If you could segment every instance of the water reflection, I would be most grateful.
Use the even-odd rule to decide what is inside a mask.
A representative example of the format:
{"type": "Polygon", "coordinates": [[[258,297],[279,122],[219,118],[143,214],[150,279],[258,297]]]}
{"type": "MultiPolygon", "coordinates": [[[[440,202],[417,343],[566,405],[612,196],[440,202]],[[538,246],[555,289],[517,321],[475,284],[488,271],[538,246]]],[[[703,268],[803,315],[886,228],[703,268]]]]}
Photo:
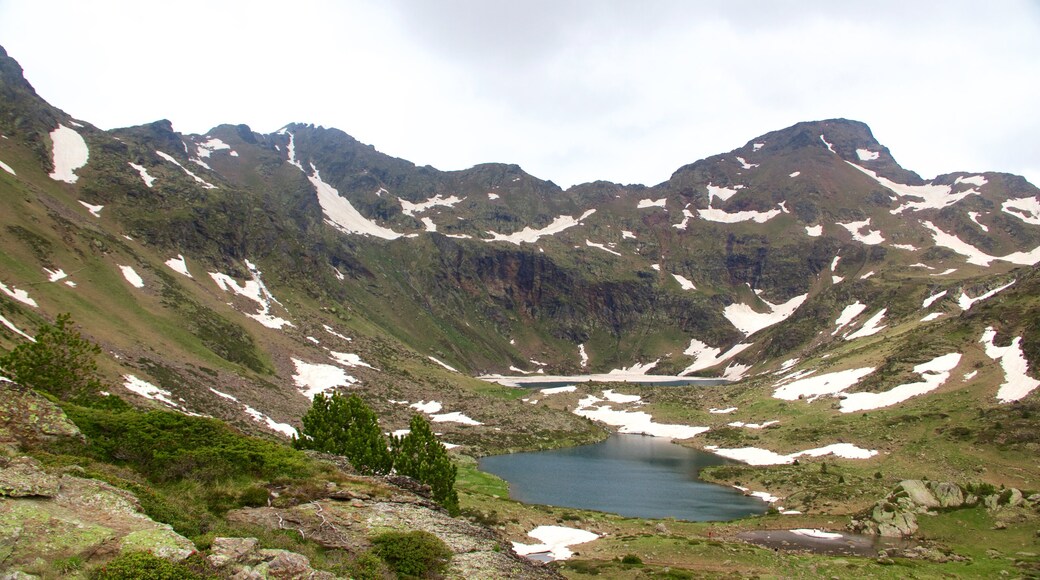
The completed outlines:
{"type": "Polygon", "coordinates": [[[767,505],[758,499],[747,497],[733,488],[704,483],[698,480],[699,470],[709,466],[731,463],[724,458],[672,444],[664,439],[637,435],[614,435],[601,443],[565,449],[488,457],[481,460],[480,468],[508,480],[512,497],[523,502],[605,511],[631,517],[656,518],[672,518],[692,521],[727,520],[764,512],[767,505]]]}

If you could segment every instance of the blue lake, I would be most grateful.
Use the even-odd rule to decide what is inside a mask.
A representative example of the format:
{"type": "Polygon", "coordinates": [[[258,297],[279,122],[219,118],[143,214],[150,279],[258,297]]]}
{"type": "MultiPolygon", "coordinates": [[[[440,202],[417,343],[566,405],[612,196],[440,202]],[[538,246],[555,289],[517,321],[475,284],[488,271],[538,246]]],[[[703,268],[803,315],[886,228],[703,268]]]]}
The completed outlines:
{"type": "Polygon", "coordinates": [[[594,510],[641,518],[671,518],[690,521],[723,521],[766,512],[767,504],[753,497],[745,496],[737,489],[701,482],[697,477],[701,468],[734,463],[718,456],[672,444],[669,440],[639,435],[612,435],[605,441],[591,445],[555,450],[484,457],[479,463],[481,469],[509,481],[511,498],[527,503],[594,510]]]}

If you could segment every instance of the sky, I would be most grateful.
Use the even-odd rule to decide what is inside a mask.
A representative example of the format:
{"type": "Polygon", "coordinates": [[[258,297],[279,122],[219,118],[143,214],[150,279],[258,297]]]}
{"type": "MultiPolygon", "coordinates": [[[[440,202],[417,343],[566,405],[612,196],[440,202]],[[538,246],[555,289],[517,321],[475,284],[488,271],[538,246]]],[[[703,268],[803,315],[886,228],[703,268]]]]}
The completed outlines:
{"type": "Polygon", "coordinates": [[[428,0],[222,0],[159,2],[96,0],[0,0],[0,42],[43,98],[77,118],[107,129],[169,119],[180,133],[203,133],[221,123],[245,124],[265,134],[294,121],[338,128],[390,155],[447,171],[487,162],[516,163],[535,176],[565,186],[596,180],[653,185],[666,180],[679,166],[739,147],[758,136],[803,121],[842,117],[866,122],[902,165],[927,178],[954,171],[1007,171],[1040,183],[1040,0],[914,2],[881,0],[866,2],[800,1],[428,0]]]}

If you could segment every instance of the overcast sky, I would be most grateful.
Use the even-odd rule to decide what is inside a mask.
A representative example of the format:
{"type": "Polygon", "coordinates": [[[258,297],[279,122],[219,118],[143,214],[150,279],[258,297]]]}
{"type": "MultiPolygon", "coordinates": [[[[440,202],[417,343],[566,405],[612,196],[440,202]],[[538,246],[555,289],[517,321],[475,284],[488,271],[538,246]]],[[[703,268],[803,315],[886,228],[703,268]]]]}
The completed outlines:
{"type": "Polygon", "coordinates": [[[535,176],[566,186],[597,179],[652,185],[667,179],[678,166],[735,148],[760,135],[802,121],[841,117],[865,121],[901,164],[928,179],[944,172],[997,170],[1021,174],[1040,186],[1040,1],[722,1],[519,0],[221,1],[0,0],[0,44],[20,63],[40,96],[72,115],[106,129],[170,118],[178,132],[202,133],[221,123],[244,123],[265,134],[293,121],[336,127],[390,155],[449,171],[491,161],[518,164],[535,176]]]}

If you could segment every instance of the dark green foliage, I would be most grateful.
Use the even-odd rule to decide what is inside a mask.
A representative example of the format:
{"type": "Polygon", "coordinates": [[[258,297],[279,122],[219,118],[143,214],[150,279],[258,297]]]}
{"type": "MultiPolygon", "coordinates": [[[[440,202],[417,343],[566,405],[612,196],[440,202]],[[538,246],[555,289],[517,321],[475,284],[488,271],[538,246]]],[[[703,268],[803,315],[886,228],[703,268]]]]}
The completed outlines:
{"type": "Polygon", "coordinates": [[[164,482],[186,479],[209,482],[250,476],[269,480],[278,477],[298,477],[308,475],[311,470],[305,458],[283,445],[241,434],[218,420],[185,416],[178,413],[163,411],[115,411],[66,405],[65,411],[90,442],[88,453],[102,461],[131,466],[151,481],[164,482]]]}
{"type": "Polygon", "coordinates": [[[380,557],[400,578],[404,579],[436,577],[446,569],[452,555],[451,550],[438,538],[429,532],[417,530],[409,532],[387,532],[372,539],[374,553],[380,557]]]}
{"type": "Polygon", "coordinates": [[[627,565],[640,565],[643,563],[640,557],[634,554],[627,554],[621,558],[621,563],[627,565]]]}
{"type": "Polygon", "coordinates": [[[95,358],[101,351],[100,347],[86,339],[72,327],[70,313],[59,314],[53,325],[44,323],[38,327],[34,342],[22,343],[9,353],[0,358],[0,367],[7,377],[23,385],[52,394],[66,400],[94,394],[101,388],[98,378],[97,365],[95,358]]]}
{"type": "Polygon", "coordinates": [[[312,449],[345,456],[359,472],[366,474],[388,474],[394,463],[375,414],[356,394],[346,398],[334,393],[330,398],[320,394],[316,395],[311,408],[302,418],[301,437],[293,439],[293,445],[298,449],[312,449]]]}
{"type": "Polygon", "coordinates": [[[457,468],[451,461],[444,445],[437,440],[428,423],[422,416],[415,415],[410,422],[410,432],[405,436],[393,439],[394,468],[399,473],[413,478],[431,487],[433,499],[442,505],[453,516],[459,513],[458,497],[454,487],[457,472],[457,468]]]}
{"type": "Polygon", "coordinates": [[[147,552],[131,552],[119,556],[92,572],[89,577],[93,580],[137,580],[145,578],[152,580],[194,580],[204,578],[193,572],[187,567],[173,563],[147,552]]]}

